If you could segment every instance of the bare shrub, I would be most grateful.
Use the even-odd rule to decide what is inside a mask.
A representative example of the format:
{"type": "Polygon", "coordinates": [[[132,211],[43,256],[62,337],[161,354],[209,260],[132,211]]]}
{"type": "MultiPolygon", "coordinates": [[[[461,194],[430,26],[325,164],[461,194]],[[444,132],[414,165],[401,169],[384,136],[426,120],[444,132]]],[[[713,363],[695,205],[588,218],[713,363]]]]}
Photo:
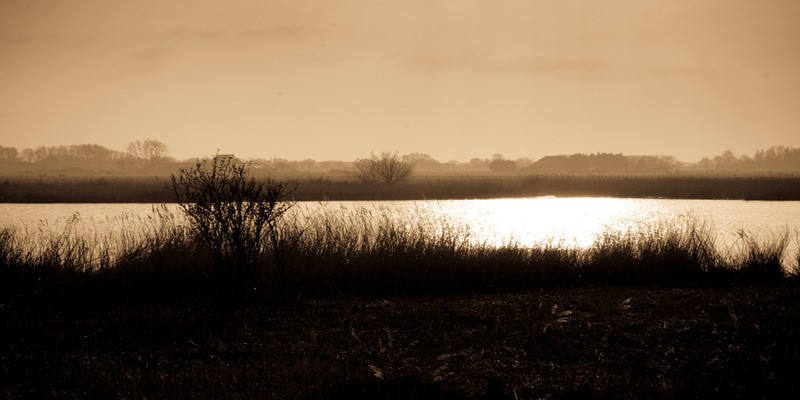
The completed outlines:
{"type": "Polygon", "coordinates": [[[259,183],[249,175],[249,167],[230,158],[216,157],[211,160],[198,161],[194,168],[181,169],[178,176],[172,175],[172,190],[178,203],[189,219],[197,235],[213,255],[216,272],[220,278],[235,284],[241,290],[255,288],[255,273],[260,260],[265,252],[272,250],[278,272],[278,289],[282,298],[285,291],[285,278],[286,258],[281,244],[286,239],[280,232],[279,223],[286,213],[295,204],[285,200],[296,188],[285,183],[271,180],[259,183]]]}
{"type": "Polygon", "coordinates": [[[353,167],[350,174],[364,183],[383,183],[391,185],[409,178],[413,172],[414,166],[412,163],[404,161],[399,157],[397,153],[383,152],[378,156],[372,153],[370,159],[358,159],[353,163],[353,167]]]}

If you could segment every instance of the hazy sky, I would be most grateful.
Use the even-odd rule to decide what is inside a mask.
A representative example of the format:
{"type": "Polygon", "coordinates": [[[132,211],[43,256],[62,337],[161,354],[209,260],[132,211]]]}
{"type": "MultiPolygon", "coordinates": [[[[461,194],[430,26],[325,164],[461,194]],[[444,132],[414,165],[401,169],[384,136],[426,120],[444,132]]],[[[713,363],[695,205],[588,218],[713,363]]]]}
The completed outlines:
{"type": "Polygon", "coordinates": [[[800,146],[800,0],[521,0],[517,1],[419,0],[376,1],[364,0],[202,0],[180,1],[146,0],[1,0],[0,5],[0,145],[22,148],[44,145],[94,143],[122,151],[133,139],[156,138],[166,143],[176,158],[211,155],[218,149],[244,157],[345,160],[366,156],[372,151],[424,152],[441,161],[487,158],[498,152],[510,158],[581,152],[673,155],[688,162],[729,149],[740,155],[773,145],[800,146]]]}

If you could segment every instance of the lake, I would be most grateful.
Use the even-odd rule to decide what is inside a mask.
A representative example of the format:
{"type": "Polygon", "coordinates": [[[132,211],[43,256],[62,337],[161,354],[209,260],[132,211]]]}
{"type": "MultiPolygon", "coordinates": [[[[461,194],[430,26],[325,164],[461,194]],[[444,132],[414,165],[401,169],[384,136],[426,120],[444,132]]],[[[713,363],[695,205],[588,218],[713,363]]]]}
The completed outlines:
{"type": "MultiPolygon", "coordinates": [[[[424,221],[429,224],[451,228],[468,230],[470,242],[497,245],[512,243],[523,246],[547,243],[583,248],[590,246],[600,235],[610,232],[623,233],[635,233],[661,226],[697,221],[704,223],[716,233],[717,244],[723,251],[736,246],[742,232],[760,238],[768,238],[788,230],[792,238],[791,251],[796,253],[800,228],[800,201],[691,200],[602,198],[581,197],[575,198],[536,197],[530,198],[475,200],[316,202],[301,202],[292,210],[303,219],[321,212],[348,213],[358,209],[373,210],[373,215],[402,220],[424,221]]],[[[69,225],[71,234],[100,238],[121,234],[123,230],[142,229],[152,225],[154,204],[0,204],[0,226],[14,226],[29,232],[62,232],[69,225]]],[[[166,209],[178,212],[177,204],[168,204],[166,209]]]]}

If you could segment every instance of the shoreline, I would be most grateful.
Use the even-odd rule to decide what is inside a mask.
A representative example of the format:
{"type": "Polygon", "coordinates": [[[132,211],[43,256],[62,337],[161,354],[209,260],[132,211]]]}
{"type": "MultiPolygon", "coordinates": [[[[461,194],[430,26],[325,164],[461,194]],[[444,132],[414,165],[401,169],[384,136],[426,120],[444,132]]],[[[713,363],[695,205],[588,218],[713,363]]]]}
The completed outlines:
{"type": "MultiPolygon", "coordinates": [[[[589,197],[752,200],[800,200],[800,175],[731,176],[681,175],[679,174],[646,176],[630,175],[554,175],[417,177],[394,185],[364,184],[347,179],[326,177],[308,178],[287,176],[274,178],[299,184],[289,199],[297,201],[422,200],[513,198],[550,196],[565,197],[589,197]]],[[[175,201],[168,176],[154,177],[67,177],[46,176],[42,177],[0,177],[0,203],[162,203],[175,201]]]]}

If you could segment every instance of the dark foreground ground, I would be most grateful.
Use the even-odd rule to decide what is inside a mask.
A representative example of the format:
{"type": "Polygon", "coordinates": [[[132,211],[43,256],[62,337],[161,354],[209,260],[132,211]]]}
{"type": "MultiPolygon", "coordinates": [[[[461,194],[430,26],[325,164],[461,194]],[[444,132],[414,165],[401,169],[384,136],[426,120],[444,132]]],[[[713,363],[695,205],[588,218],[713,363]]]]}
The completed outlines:
{"type": "Polygon", "coordinates": [[[525,290],[521,292],[412,297],[297,299],[290,305],[258,304],[222,305],[210,300],[131,301],[120,304],[57,302],[0,304],[0,398],[263,398],[267,399],[324,398],[728,398],[800,398],[800,285],[791,281],[777,284],[719,288],[640,288],[600,286],[525,290]]]}

